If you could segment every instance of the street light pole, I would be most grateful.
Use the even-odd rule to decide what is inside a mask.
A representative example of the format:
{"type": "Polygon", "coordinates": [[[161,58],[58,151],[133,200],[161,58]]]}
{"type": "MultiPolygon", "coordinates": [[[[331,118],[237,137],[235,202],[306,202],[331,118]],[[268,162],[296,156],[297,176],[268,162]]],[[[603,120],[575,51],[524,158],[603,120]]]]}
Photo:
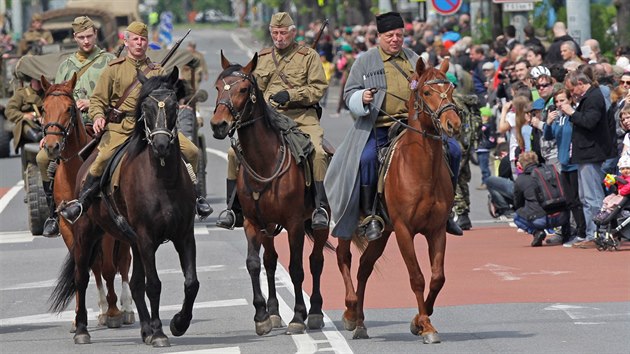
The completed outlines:
{"type": "Polygon", "coordinates": [[[567,0],[566,3],[568,24],[567,22],[569,36],[570,35],[580,46],[586,39],[591,39],[590,3],[588,0],[567,0]]]}

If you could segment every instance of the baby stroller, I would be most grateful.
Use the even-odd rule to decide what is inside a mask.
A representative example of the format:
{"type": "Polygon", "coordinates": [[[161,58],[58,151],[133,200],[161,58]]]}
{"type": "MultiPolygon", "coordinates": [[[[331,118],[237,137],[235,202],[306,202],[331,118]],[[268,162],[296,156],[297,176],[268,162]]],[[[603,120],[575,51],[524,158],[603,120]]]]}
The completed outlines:
{"type": "MultiPolygon", "coordinates": [[[[595,241],[598,250],[603,251],[607,250],[609,251],[618,250],[622,239],[630,240],[630,197],[622,197],[622,199],[611,212],[601,212],[596,215],[593,220],[597,227],[595,234],[595,241]]],[[[628,182],[620,178],[616,178],[616,181],[622,184],[627,184],[628,182]]]]}

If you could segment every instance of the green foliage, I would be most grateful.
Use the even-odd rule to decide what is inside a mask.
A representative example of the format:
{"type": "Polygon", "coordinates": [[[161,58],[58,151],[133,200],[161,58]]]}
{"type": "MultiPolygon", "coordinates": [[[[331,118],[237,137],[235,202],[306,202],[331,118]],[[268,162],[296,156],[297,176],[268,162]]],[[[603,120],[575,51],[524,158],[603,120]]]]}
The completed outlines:
{"type": "Polygon", "coordinates": [[[480,44],[483,43],[489,44],[493,42],[494,38],[492,36],[492,26],[488,17],[482,18],[477,18],[476,29],[477,29],[472,35],[474,43],[480,44]]]}
{"type": "Polygon", "coordinates": [[[231,1],[221,0],[195,0],[190,2],[194,3],[193,4],[193,10],[198,11],[204,11],[210,9],[215,9],[220,11],[226,14],[232,14],[231,1]]]}
{"type": "Polygon", "coordinates": [[[611,5],[607,6],[602,4],[591,4],[591,37],[599,41],[601,52],[610,59],[614,57],[613,53],[615,45],[615,39],[605,33],[616,20],[617,12],[615,7],[611,5]]]}

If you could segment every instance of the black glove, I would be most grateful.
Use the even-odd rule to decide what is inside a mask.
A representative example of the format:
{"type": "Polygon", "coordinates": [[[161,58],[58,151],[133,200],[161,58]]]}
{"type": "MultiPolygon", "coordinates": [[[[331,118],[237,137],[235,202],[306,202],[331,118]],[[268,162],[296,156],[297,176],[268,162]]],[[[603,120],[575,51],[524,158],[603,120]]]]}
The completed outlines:
{"type": "Polygon", "coordinates": [[[290,98],[289,95],[289,94],[286,90],[283,90],[270,97],[273,100],[280,105],[282,105],[288,102],[290,98]]]}

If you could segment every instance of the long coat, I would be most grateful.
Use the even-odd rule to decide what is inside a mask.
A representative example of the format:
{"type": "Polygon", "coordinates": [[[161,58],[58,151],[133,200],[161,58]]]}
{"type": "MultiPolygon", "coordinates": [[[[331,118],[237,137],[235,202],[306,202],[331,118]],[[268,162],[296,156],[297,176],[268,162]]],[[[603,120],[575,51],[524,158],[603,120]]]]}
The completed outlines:
{"type": "MultiPolygon", "coordinates": [[[[344,239],[350,239],[357,227],[360,215],[359,197],[360,183],[359,171],[360,157],[379,113],[378,107],[382,106],[387,88],[384,64],[380,56],[378,48],[373,48],[359,56],[352,67],[344,91],[344,100],[352,115],[356,117],[354,125],[347,133],[342,143],[336,151],[330,163],[324,182],[325,187],[331,209],[333,227],[332,235],[344,239]],[[377,88],[373,103],[365,107],[362,102],[362,95],[366,88],[377,88]]],[[[414,69],[419,56],[411,50],[403,48],[405,54],[414,69]]]]}

